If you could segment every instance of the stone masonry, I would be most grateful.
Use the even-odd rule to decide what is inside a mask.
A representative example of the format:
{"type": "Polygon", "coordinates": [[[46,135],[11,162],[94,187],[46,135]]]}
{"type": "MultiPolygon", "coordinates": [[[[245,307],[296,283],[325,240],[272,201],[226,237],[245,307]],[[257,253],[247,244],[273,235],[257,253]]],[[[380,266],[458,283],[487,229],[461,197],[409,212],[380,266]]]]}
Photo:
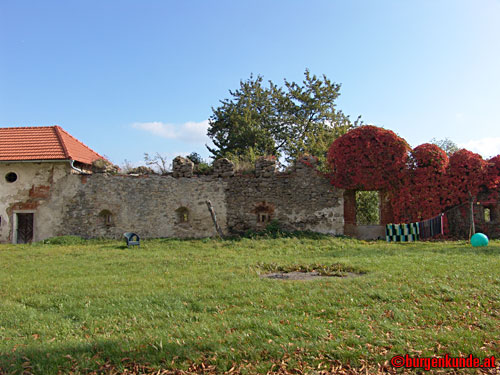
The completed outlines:
{"type": "Polygon", "coordinates": [[[192,162],[184,158],[175,158],[172,175],[123,175],[112,173],[79,174],[70,168],[69,163],[60,163],[53,166],[49,163],[21,163],[4,166],[4,174],[14,170],[20,178],[15,183],[7,184],[0,208],[0,242],[15,242],[15,219],[18,212],[32,212],[34,216],[34,241],[61,235],[77,235],[86,238],[121,238],[124,232],[136,232],[143,238],[169,237],[186,238],[212,237],[217,234],[205,201],[210,200],[217,215],[218,224],[225,234],[263,229],[275,219],[284,230],[308,230],[335,235],[343,234],[343,191],[333,187],[325,177],[319,174],[311,163],[298,163],[294,169],[286,172],[277,172],[275,159],[259,159],[255,172],[236,173],[231,162],[226,159],[216,160],[213,175],[193,175],[192,162]]]}

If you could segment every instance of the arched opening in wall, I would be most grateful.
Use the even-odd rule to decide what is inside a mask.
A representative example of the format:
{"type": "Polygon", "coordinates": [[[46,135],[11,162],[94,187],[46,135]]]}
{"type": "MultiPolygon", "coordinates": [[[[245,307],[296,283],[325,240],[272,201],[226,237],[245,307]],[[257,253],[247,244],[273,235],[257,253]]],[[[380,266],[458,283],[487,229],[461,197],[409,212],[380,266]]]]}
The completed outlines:
{"type": "Polygon", "coordinates": [[[356,191],[355,203],[356,211],[356,225],[380,225],[380,196],[379,191],[356,191]]]}
{"type": "Polygon", "coordinates": [[[98,216],[101,224],[106,226],[110,226],[113,225],[113,215],[110,211],[105,209],[100,212],[98,216]]]}
{"type": "Polygon", "coordinates": [[[256,219],[257,225],[265,225],[271,221],[274,215],[274,206],[265,202],[261,202],[256,205],[256,207],[254,211],[256,215],[256,219]]]}
{"type": "Polygon", "coordinates": [[[178,224],[189,223],[189,210],[185,207],[179,207],[176,211],[177,222],[178,224]]]}

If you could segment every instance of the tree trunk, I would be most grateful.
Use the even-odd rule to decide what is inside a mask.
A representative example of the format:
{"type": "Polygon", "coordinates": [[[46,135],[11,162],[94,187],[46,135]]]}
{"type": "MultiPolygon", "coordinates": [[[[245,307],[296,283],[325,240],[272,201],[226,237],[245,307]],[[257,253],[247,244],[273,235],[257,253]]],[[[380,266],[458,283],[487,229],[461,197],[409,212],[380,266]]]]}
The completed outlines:
{"type": "Polygon", "coordinates": [[[469,191],[470,209],[470,237],[475,234],[475,230],[474,213],[474,197],[472,197],[470,193],[469,191]]]}

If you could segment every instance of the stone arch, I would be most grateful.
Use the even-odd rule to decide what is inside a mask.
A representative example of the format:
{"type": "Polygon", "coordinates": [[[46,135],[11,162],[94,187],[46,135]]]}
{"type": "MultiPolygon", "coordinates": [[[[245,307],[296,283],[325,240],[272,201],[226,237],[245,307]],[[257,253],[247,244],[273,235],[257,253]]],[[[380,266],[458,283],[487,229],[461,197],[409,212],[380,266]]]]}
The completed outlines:
{"type": "Polygon", "coordinates": [[[107,226],[112,226],[114,222],[114,218],[112,212],[106,209],[102,209],[104,210],[101,210],[98,216],[101,224],[107,226]]]}

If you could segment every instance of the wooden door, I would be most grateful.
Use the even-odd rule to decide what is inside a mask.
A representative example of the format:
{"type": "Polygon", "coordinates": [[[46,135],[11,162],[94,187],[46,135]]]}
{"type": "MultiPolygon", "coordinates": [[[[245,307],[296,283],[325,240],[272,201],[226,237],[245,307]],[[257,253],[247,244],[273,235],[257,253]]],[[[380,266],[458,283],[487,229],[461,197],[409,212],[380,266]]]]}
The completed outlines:
{"type": "Polygon", "coordinates": [[[17,213],[17,243],[30,243],[33,239],[33,213],[17,213]]]}

